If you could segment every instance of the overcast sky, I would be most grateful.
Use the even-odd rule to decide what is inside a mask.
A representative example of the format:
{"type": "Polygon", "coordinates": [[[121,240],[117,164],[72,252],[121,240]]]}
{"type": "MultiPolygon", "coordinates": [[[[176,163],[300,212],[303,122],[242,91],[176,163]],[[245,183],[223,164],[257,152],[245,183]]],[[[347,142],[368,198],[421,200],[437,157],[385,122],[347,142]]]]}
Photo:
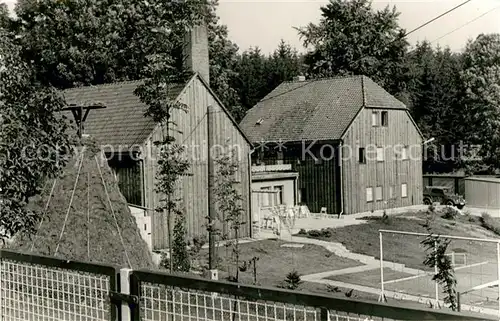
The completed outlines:
{"type": "MultiPolygon", "coordinates": [[[[310,22],[317,22],[320,17],[320,7],[328,2],[324,0],[220,0],[219,13],[222,23],[228,26],[230,39],[237,43],[241,50],[246,49],[251,46],[258,46],[266,53],[274,50],[281,38],[301,51],[302,44],[294,27],[304,26],[310,22]]],[[[454,50],[462,50],[468,38],[474,38],[481,33],[500,33],[500,0],[472,0],[472,1],[442,18],[409,36],[410,44],[426,39],[430,41],[440,39],[434,43],[449,46],[454,50]]],[[[382,9],[388,5],[397,7],[400,12],[400,25],[408,30],[412,29],[463,2],[465,0],[420,0],[416,1],[402,0],[373,0],[374,9],[382,9]]],[[[12,8],[16,0],[4,0],[12,8]]]]}

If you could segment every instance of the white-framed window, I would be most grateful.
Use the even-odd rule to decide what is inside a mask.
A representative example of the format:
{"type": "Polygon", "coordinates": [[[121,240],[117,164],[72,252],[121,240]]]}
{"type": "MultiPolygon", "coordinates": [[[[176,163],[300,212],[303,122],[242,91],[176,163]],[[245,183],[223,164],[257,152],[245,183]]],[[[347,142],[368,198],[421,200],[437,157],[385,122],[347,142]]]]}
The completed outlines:
{"type": "MultiPolygon", "coordinates": [[[[261,205],[261,207],[267,207],[271,206],[271,202],[272,193],[260,193],[261,205]]],[[[272,189],[269,187],[261,187],[260,190],[263,191],[269,191],[272,189]]]]}
{"type": "Polygon", "coordinates": [[[358,147],[358,157],[359,163],[366,164],[366,152],[365,148],[360,147],[359,149],[358,147]]]}
{"type": "Polygon", "coordinates": [[[278,191],[278,192],[275,196],[276,202],[278,202],[274,205],[283,205],[283,190],[284,186],[282,185],[278,186],[274,186],[274,190],[278,191]]]}
{"type": "Polygon", "coordinates": [[[381,114],[381,126],[386,127],[388,126],[388,111],[382,111],[381,114]]]}
{"type": "Polygon", "coordinates": [[[372,202],[373,200],[373,189],[372,187],[368,187],[367,189],[366,187],[366,201],[368,202],[372,202]]]}
{"type": "Polygon", "coordinates": [[[261,187],[259,190],[264,191],[269,193],[260,193],[261,200],[260,203],[261,207],[270,207],[284,204],[284,198],[283,193],[284,187],[283,185],[280,185],[276,186],[271,186],[261,187]]]}
{"type": "Polygon", "coordinates": [[[377,161],[384,161],[384,148],[380,147],[377,147],[376,152],[376,157],[377,161]]]}
{"type": "Polygon", "coordinates": [[[389,199],[391,199],[395,198],[394,191],[394,190],[393,186],[389,186],[389,199]]]}
{"type": "Polygon", "coordinates": [[[382,186],[377,186],[375,192],[375,197],[377,201],[383,200],[383,193],[382,186]]]}
{"type": "Polygon", "coordinates": [[[372,114],[372,125],[373,127],[378,126],[379,122],[379,112],[377,111],[373,111],[372,114]]]}
{"type": "Polygon", "coordinates": [[[404,198],[408,196],[407,193],[407,184],[405,183],[404,182],[401,186],[401,197],[404,198]]]}
{"type": "Polygon", "coordinates": [[[402,160],[407,160],[408,158],[408,146],[405,146],[402,148],[401,155],[402,160]]]}

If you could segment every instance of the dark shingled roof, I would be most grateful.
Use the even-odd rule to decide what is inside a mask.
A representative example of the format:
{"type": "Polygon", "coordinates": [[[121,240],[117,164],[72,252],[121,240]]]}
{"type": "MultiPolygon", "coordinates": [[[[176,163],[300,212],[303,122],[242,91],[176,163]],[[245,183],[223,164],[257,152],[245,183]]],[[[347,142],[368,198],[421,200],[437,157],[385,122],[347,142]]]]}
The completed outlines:
{"type": "MultiPolygon", "coordinates": [[[[91,110],[85,123],[85,134],[89,134],[101,144],[110,145],[116,148],[120,147],[125,151],[135,144],[142,144],[155,128],[156,124],[151,118],[144,117],[147,106],[140,101],[139,97],[134,94],[135,89],[143,83],[143,79],[139,81],[129,81],[93,86],[88,86],[64,90],[63,95],[68,105],[84,105],[101,103],[105,105],[106,109],[91,110]]],[[[170,92],[173,100],[177,99],[179,95],[185,86],[185,84],[172,84],[170,92]]],[[[66,116],[73,120],[71,113],[67,111],[66,116]]]]}
{"type": "Polygon", "coordinates": [[[291,82],[284,82],[248,111],[240,125],[251,141],[255,143],[263,141],[276,141],[329,140],[340,139],[359,111],[363,107],[394,109],[406,109],[405,105],[387,92],[367,76],[351,76],[347,77],[291,82]],[[262,120],[261,125],[257,124],[258,120],[262,120]]]}

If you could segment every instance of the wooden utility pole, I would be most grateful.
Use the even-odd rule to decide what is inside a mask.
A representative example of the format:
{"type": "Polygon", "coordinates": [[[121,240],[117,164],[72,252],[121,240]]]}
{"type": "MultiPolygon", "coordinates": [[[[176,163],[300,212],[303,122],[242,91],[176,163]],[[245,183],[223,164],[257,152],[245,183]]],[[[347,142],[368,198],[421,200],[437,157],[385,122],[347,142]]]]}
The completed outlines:
{"type": "Polygon", "coordinates": [[[208,153],[207,157],[208,167],[208,212],[209,234],[209,269],[212,270],[216,268],[216,253],[215,240],[214,225],[216,217],[216,204],[214,192],[215,184],[215,167],[214,158],[212,154],[215,143],[215,112],[213,106],[209,105],[207,109],[207,129],[208,153]]]}
{"type": "Polygon", "coordinates": [[[84,132],[84,124],[91,109],[102,109],[107,107],[101,104],[92,104],[90,105],[70,105],[60,110],[63,111],[71,111],[74,117],[77,127],[77,135],[80,139],[81,138],[84,132]]]}

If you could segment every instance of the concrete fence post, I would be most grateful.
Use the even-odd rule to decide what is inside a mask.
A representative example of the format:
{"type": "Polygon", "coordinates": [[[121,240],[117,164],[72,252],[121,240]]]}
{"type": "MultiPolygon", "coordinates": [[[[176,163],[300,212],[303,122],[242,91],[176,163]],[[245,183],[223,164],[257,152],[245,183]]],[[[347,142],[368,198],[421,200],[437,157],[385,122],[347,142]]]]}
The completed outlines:
{"type": "MultiPolygon", "coordinates": [[[[130,295],[130,276],[133,270],[128,268],[124,268],[120,269],[120,293],[126,295],[130,295]]],[[[119,321],[132,321],[132,315],[130,307],[128,302],[124,301],[122,301],[121,308],[121,320],[119,321]]]]}

